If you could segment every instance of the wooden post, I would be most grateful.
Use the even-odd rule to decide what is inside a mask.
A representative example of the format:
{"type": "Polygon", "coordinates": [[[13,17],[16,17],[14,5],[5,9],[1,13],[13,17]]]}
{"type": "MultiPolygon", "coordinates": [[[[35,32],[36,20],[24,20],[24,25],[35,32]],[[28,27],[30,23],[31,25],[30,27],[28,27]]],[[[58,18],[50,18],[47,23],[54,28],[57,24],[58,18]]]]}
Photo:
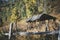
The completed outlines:
{"type": "Polygon", "coordinates": [[[11,39],[12,33],[13,23],[10,23],[9,34],[9,40],[11,39]]]}
{"type": "Polygon", "coordinates": [[[56,19],[55,21],[58,25],[58,40],[60,40],[60,23],[59,19],[56,19]]]}
{"type": "MultiPolygon", "coordinates": [[[[48,31],[48,20],[44,21],[46,22],[46,31],[48,31]]],[[[46,37],[45,40],[47,40],[48,39],[48,35],[46,33],[46,37]]]]}
{"type": "Polygon", "coordinates": [[[59,31],[58,36],[58,40],[60,40],[60,22],[58,20],[59,24],[59,31]]]}
{"type": "Polygon", "coordinates": [[[48,31],[48,20],[44,21],[46,22],[46,31],[48,31]]]}

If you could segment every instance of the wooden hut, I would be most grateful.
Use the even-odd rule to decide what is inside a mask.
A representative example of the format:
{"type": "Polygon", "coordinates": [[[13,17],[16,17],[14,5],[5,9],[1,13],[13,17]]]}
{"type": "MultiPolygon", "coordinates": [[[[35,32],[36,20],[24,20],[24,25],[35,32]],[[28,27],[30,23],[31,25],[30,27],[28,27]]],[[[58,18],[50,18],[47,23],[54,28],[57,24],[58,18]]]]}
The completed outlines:
{"type": "MultiPolygon", "coordinates": [[[[35,24],[36,22],[39,22],[39,27],[41,24],[45,24],[44,28],[45,27],[45,31],[50,31],[50,30],[52,31],[55,30],[56,27],[54,28],[55,25],[56,25],[56,22],[55,22],[57,18],[53,16],[47,14],[39,14],[39,15],[35,15],[29,18],[28,18],[27,23],[28,23],[28,25],[31,23],[33,24],[34,23],[35,24]],[[51,30],[49,26],[51,26],[53,30],[51,30]],[[53,25],[52,27],[51,25],[53,25]]],[[[59,37],[58,39],[60,40],[59,38],[60,38],[57,33],[56,35],[45,35],[46,38],[45,38],[47,40],[49,39],[49,40],[53,40],[54,39],[54,40],[57,40],[57,37],[59,37]],[[50,37],[52,37],[50,38],[50,37]],[[55,39],[54,39],[55,38],[55,39]]],[[[37,31],[40,32],[40,31],[37,31]]],[[[30,26],[30,27],[32,27],[30,26]]],[[[32,31],[34,31],[32,30],[32,31]]],[[[42,27],[42,26],[41,26],[42,27]]],[[[40,28],[39,29],[40,29],[40,28]]],[[[43,29],[42,29],[43,30],[43,29]]]]}
{"type": "MultiPolygon", "coordinates": [[[[47,14],[38,14],[40,15],[35,15],[27,19],[27,23],[30,24],[34,24],[32,23],[37,24],[35,23],[39,22],[39,26],[43,23],[45,23],[46,27],[46,32],[48,30],[49,22],[49,20],[51,20],[55,21],[57,18],[47,14]]],[[[31,25],[30,26],[31,28],[31,25]]]]}

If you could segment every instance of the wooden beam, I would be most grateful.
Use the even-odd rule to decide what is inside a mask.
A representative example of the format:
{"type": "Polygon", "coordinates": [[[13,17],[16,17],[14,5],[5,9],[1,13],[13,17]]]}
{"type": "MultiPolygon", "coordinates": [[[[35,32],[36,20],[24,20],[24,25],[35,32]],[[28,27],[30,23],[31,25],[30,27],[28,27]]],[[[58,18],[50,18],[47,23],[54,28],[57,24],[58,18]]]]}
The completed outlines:
{"type": "MultiPolygon", "coordinates": [[[[59,31],[57,29],[56,31],[52,31],[42,32],[16,32],[11,35],[19,35],[21,36],[26,35],[28,36],[29,35],[40,35],[45,34],[49,35],[58,34],[59,31]]],[[[9,33],[3,33],[3,35],[8,35],[9,34],[10,35],[9,33]]]]}

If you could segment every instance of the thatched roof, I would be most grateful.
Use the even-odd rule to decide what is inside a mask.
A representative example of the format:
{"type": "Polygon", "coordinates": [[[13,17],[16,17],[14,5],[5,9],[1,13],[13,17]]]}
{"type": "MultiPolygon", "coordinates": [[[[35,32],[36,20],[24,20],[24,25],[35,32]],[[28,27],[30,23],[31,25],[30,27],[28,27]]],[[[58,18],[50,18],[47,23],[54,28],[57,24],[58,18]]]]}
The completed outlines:
{"type": "Polygon", "coordinates": [[[52,19],[55,20],[57,18],[47,14],[38,14],[40,15],[35,15],[27,19],[27,22],[32,22],[37,20],[40,21],[48,20],[52,19]]]}

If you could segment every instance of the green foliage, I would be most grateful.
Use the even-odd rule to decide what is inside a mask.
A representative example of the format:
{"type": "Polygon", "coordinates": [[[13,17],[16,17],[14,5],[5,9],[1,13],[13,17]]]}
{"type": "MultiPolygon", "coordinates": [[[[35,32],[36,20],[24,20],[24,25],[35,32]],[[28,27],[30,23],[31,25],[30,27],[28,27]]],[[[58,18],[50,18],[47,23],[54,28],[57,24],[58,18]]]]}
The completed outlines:
{"type": "MultiPolygon", "coordinates": [[[[10,21],[17,19],[20,16],[20,19],[28,18],[34,15],[39,14],[45,10],[43,10],[44,9],[44,0],[14,0],[14,3],[13,0],[9,0],[9,2],[7,4],[6,3],[4,7],[2,7],[2,11],[0,13],[1,15],[0,16],[2,16],[5,21],[5,17],[7,17],[7,20],[10,21]],[[17,12],[15,10],[18,10],[19,11],[19,16],[17,18],[15,14],[17,12]],[[16,9],[14,10],[14,8],[16,9]],[[15,17],[14,19],[13,17],[15,17]],[[12,17],[9,16],[12,16],[12,17]],[[16,8],[15,7],[16,7],[16,8]],[[13,10],[14,10],[14,11],[13,10]],[[15,11],[15,12],[14,12],[15,11]],[[10,18],[11,18],[11,19],[10,18]],[[10,20],[9,20],[10,19],[10,20]]],[[[50,10],[52,10],[50,9],[50,6],[47,6],[47,9],[46,10],[49,13],[49,12],[52,12],[50,10]]],[[[49,0],[46,0],[48,4],[49,0]]]]}
{"type": "Polygon", "coordinates": [[[16,7],[12,9],[11,14],[12,12],[10,20],[11,22],[15,22],[17,18],[16,11],[17,11],[16,7]]]}

